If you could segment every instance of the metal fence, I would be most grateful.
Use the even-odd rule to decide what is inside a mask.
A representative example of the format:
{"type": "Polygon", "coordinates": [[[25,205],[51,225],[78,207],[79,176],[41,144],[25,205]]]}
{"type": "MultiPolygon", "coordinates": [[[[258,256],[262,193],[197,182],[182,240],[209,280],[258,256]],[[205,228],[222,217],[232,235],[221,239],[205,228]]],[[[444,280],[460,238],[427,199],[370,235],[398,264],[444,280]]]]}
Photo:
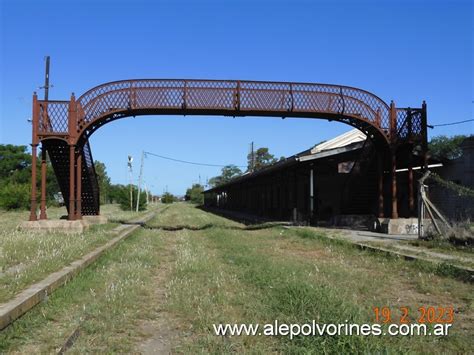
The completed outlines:
{"type": "Polygon", "coordinates": [[[419,231],[420,237],[424,238],[436,236],[443,239],[453,239],[469,243],[474,242],[474,190],[468,187],[459,184],[453,181],[443,179],[435,173],[429,172],[420,179],[419,214],[420,226],[419,231]]]}

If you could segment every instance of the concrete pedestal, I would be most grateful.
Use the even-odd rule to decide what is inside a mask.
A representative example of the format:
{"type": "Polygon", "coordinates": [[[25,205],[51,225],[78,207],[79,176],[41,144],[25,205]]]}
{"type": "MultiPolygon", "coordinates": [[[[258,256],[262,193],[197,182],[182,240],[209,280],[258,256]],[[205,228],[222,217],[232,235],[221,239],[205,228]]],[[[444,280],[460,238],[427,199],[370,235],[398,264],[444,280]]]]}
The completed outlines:
{"type": "Polygon", "coordinates": [[[83,216],[83,220],[77,220],[71,221],[63,219],[57,220],[47,220],[27,221],[23,221],[18,227],[18,229],[23,230],[30,230],[40,232],[50,232],[73,233],[82,233],[86,230],[92,225],[97,224],[104,224],[108,221],[106,217],[98,215],[100,216],[83,216]]]}
{"type": "MultiPolygon", "coordinates": [[[[418,235],[418,218],[400,218],[396,219],[384,218],[379,218],[380,226],[382,233],[402,235],[418,235]]],[[[424,220],[424,225],[427,230],[431,225],[431,220],[424,220]]]]}

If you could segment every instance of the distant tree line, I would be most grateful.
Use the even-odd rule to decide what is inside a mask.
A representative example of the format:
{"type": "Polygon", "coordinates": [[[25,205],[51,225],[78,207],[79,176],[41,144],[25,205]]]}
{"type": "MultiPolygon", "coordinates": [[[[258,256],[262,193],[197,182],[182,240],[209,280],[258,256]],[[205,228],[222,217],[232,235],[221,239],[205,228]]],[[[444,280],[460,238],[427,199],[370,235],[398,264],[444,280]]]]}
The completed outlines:
{"type": "Polygon", "coordinates": [[[449,137],[444,135],[440,135],[432,138],[428,146],[429,153],[431,157],[442,161],[451,160],[458,158],[462,155],[462,150],[460,146],[461,144],[468,136],[464,135],[456,135],[449,137]]]}
{"type": "Polygon", "coordinates": [[[174,202],[178,201],[178,198],[172,194],[168,192],[165,192],[161,197],[161,202],[165,204],[170,204],[174,202]]]}
{"type": "MultiPolygon", "coordinates": [[[[32,159],[31,155],[27,150],[27,146],[23,145],[0,144],[0,208],[5,209],[28,209],[30,205],[32,159]]],[[[46,196],[48,205],[58,204],[55,195],[59,190],[59,186],[55,178],[53,169],[49,161],[47,163],[47,178],[48,182],[46,196]]],[[[37,179],[39,188],[41,169],[40,170],[41,162],[38,158],[37,163],[37,179]]]]}
{"type": "MultiPolygon", "coordinates": [[[[30,205],[31,179],[32,158],[25,145],[0,144],[0,208],[8,210],[15,209],[28,209],[30,205]]],[[[113,203],[118,203],[125,210],[130,210],[130,185],[111,184],[111,180],[107,173],[105,164],[99,161],[95,161],[95,168],[100,191],[100,204],[113,203]]],[[[58,206],[62,203],[64,203],[65,197],[60,198],[60,189],[51,164],[47,158],[47,185],[46,197],[48,206],[58,206]]],[[[140,201],[139,210],[146,209],[146,193],[142,192],[140,196],[140,201]]],[[[37,188],[40,188],[41,161],[37,158],[37,188]]],[[[137,189],[134,185],[132,188],[133,196],[133,208],[136,208],[137,189]]]]}
{"type": "MultiPolygon", "coordinates": [[[[255,172],[260,170],[266,167],[274,164],[279,161],[274,155],[269,152],[269,149],[265,147],[261,147],[252,153],[252,152],[247,155],[247,168],[246,173],[255,172]]],[[[242,170],[238,167],[234,165],[227,165],[222,168],[220,175],[213,177],[209,179],[208,184],[212,187],[216,187],[227,183],[239,176],[243,175],[242,170]]],[[[281,156],[280,160],[284,160],[285,158],[281,156]]]]}

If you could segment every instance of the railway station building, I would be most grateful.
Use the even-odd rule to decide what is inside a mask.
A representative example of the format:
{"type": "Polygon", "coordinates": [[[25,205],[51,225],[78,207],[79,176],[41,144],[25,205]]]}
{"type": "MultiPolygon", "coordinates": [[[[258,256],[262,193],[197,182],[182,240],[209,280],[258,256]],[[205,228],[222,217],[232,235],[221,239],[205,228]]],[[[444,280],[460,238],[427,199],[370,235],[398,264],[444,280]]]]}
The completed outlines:
{"type": "MultiPolygon", "coordinates": [[[[339,136],[255,172],[247,173],[227,183],[204,192],[204,206],[210,208],[245,213],[272,220],[289,221],[305,225],[348,224],[361,222],[367,224],[379,217],[387,216],[391,213],[389,203],[383,204],[383,200],[390,201],[390,172],[386,169],[380,169],[377,159],[378,155],[375,147],[362,131],[354,129],[339,136]]],[[[408,201],[408,173],[400,170],[397,174],[397,186],[400,217],[412,217],[417,213],[411,207],[408,201]]],[[[416,207],[416,195],[414,203],[416,207]]]]}

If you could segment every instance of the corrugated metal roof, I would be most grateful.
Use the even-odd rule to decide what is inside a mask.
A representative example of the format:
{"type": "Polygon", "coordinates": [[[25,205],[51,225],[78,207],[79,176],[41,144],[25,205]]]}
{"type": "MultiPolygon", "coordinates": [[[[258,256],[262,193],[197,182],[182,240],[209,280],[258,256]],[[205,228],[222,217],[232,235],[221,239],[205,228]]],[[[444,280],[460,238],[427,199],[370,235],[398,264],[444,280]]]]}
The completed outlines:
{"type": "Polygon", "coordinates": [[[253,178],[257,176],[266,174],[272,171],[276,170],[296,164],[299,162],[318,159],[337,154],[361,148],[366,138],[366,135],[356,129],[354,129],[323,143],[319,144],[312,148],[289,157],[255,172],[251,173],[247,172],[240,176],[235,178],[229,182],[218,187],[207,190],[210,191],[245,180],[253,178]]]}
{"type": "Polygon", "coordinates": [[[365,141],[367,137],[364,133],[357,129],[353,129],[328,141],[321,143],[317,145],[311,149],[311,155],[322,151],[327,150],[338,148],[354,143],[358,142],[365,141]]]}

